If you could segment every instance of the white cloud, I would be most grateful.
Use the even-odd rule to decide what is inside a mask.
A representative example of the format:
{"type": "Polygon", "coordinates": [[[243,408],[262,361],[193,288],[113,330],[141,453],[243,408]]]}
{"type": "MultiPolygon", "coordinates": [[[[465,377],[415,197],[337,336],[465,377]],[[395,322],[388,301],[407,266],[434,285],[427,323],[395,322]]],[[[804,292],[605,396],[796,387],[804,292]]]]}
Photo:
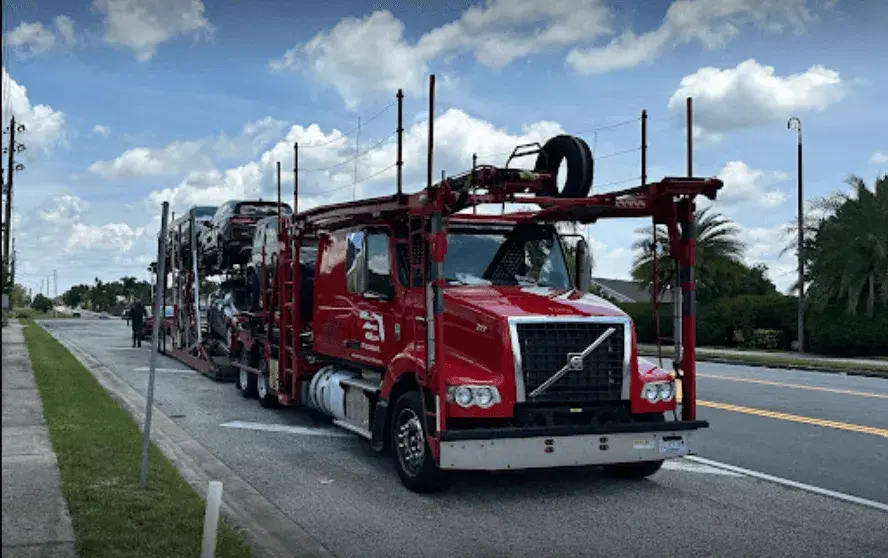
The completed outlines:
{"type": "Polygon", "coordinates": [[[110,223],[100,226],[91,225],[80,223],[74,223],[71,228],[71,233],[67,240],[66,247],[67,252],[77,249],[91,249],[100,248],[125,252],[130,250],[136,240],[146,232],[144,228],[138,227],[134,229],[125,223],[110,223]]]}
{"type": "Polygon", "coordinates": [[[790,117],[806,111],[822,111],[843,99],[847,91],[837,72],[816,64],[805,72],[784,77],[775,75],[775,67],[762,65],[750,58],[733,68],[724,69],[705,67],[682,79],[678,89],[669,100],[668,109],[677,118],[684,114],[686,97],[694,97],[694,121],[698,134],[717,140],[723,133],[759,125],[785,122],[790,117]]]}
{"type": "Polygon", "coordinates": [[[786,199],[786,194],[773,186],[789,179],[789,175],[781,171],[764,171],[752,169],[744,161],[729,161],[716,175],[724,182],[724,186],[718,193],[718,206],[752,206],[760,208],[771,208],[782,204],[786,199]]]}
{"type": "MultiPolygon", "coordinates": [[[[354,142],[337,129],[326,132],[316,123],[308,126],[294,125],[277,144],[263,153],[253,162],[223,171],[214,169],[191,173],[176,187],[158,190],[149,194],[147,201],[155,206],[165,200],[178,207],[200,204],[218,204],[230,199],[273,195],[274,164],[282,160],[284,169],[291,168],[294,142],[300,143],[300,209],[324,203],[351,200],[354,178],[354,142]]],[[[435,179],[443,167],[452,175],[470,167],[473,152],[480,155],[505,152],[522,143],[543,142],[552,136],[564,132],[558,123],[543,121],[524,126],[519,133],[506,131],[457,109],[451,109],[435,118],[435,179]]],[[[358,178],[360,182],[354,189],[358,198],[395,193],[396,142],[394,138],[380,143],[381,139],[366,138],[358,162],[358,178]]],[[[404,191],[415,191],[424,184],[426,168],[427,122],[414,122],[404,132],[404,191]]],[[[289,202],[292,197],[292,172],[284,172],[282,181],[283,199],[289,202]]]]}
{"type": "Polygon", "coordinates": [[[148,2],[136,0],[93,0],[93,7],[104,15],[105,32],[104,37],[105,42],[112,45],[120,45],[132,49],[140,62],[148,62],[156,54],[158,45],[181,36],[212,31],[210,24],[204,14],[205,8],[201,0],[155,0],[148,2]]]}
{"type": "Polygon", "coordinates": [[[76,44],[77,40],[74,22],[69,16],[59,15],[54,20],[54,25],[59,36],[64,44],[70,46],[76,44]]]}
{"type": "Polygon", "coordinates": [[[20,139],[31,149],[40,149],[47,151],[54,145],[64,141],[65,114],[52,108],[51,106],[43,104],[32,105],[28,97],[26,88],[10,76],[4,65],[2,69],[3,99],[4,103],[2,109],[4,117],[8,115],[15,116],[18,122],[26,125],[27,131],[20,139]]]}
{"type": "Polygon", "coordinates": [[[171,210],[182,209],[195,205],[219,205],[231,199],[245,199],[258,197],[261,193],[261,182],[263,174],[256,162],[251,163],[221,172],[215,168],[203,171],[193,171],[176,187],[162,189],[149,193],[147,201],[157,208],[164,201],[168,201],[171,206],[171,210]]]}
{"type": "Polygon", "coordinates": [[[93,133],[106,137],[110,134],[111,128],[104,125],[96,124],[93,128],[93,133]]]}
{"type": "Polygon", "coordinates": [[[591,74],[635,67],[640,64],[654,61],[668,49],[681,44],[696,42],[708,49],[721,48],[738,35],[743,25],[754,24],[761,28],[779,32],[789,27],[800,31],[806,23],[816,19],[809,5],[809,0],[782,0],[778,2],[771,0],[676,0],[670,5],[660,26],[654,30],[637,35],[631,30],[627,30],[604,46],[573,49],[567,56],[566,63],[577,72],[591,74]]]}
{"type": "Polygon", "coordinates": [[[432,60],[465,52],[473,53],[478,62],[490,67],[502,67],[516,59],[584,40],[589,40],[608,32],[610,12],[602,0],[551,0],[544,2],[529,0],[490,0],[483,6],[471,6],[456,20],[429,31],[413,43],[404,38],[405,25],[387,10],[380,10],[362,18],[346,17],[329,31],[319,33],[308,42],[297,45],[269,64],[271,69],[299,68],[308,70],[320,81],[333,85],[348,105],[353,108],[367,92],[390,91],[400,88],[418,88],[432,60]]]}
{"type": "Polygon", "coordinates": [[[751,23],[775,32],[790,27],[797,30],[816,18],[809,6],[814,0],[678,0],[670,6],[660,27],[637,36],[631,29],[619,33],[613,27],[614,15],[604,0],[488,0],[482,4],[469,7],[457,19],[433,29],[413,40],[406,38],[404,23],[387,10],[378,10],[365,17],[345,17],[329,30],[321,32],[308,41],[296,45],[269,63],[270,70],[297,69],[309,72],[319,81],[333,86],[352,109],[369,93],[418,88],[434,62],[463,54],[471,54],[479,64],[499,69],[520,58],[570,48],[565,62],[578,73],[594,73],[635,66],[653,60],[674,45],[696,42],[708,48],[721,47],[738,34],[742,26],[751,23]],[[595,42],[604,37],[613,37],[609,44],[596,46],[595,42]]]}
{"type": "Polygon", "coordinates": [[[872,155],[869,161],[871,165],[872,164],[888,164],[888,153],[880,151],[875,151],[872,155]]]}
{"type": "Polygon", "coordinates": [[[54,20],[55,31],[38,22],[22,22],[12,30],[5,34],[4,42],[12,47],[19,58],[28,58],[45,53],[59,46],[72,46],[77,43],[74,21],[69,16],[59,15],[54,20]]]}
{"type": "MultiPolygon", "coordinates": [[[[105,178],[130,178],[179,174],[194,171],[206,171],[214,168],[212,162],[213,157],[230,158],[244,155],[255,156],[281,133],[286,126],[284,122],[268,117],[246,124],[240,135],[233,138],[223,134],[198,140],[177,141],[160,148],[139,147],[130,149],[112,160],[95,162],[88,167],[91,172],[105,178]]],[[[96,133],[103,133],[105,127],[97,126],[96,133]]]]}
{"type": "Polygon", "coordinates": [[[111,161],[98,161],[89,165],[89,171],[105,178],[128,178],[174,174],[184,172],[200,162],[200,152],[203,147],[202,141],[176,141],[162,148],[150,148],[140,147],[127,150],[121,155],[111,161]]]}
{"type": "MultiPolygon", "coordinates": [[[[154,235],[148,232],[158,230],[153,220],[143,226],[134,226],[111,218],[113,222],[97,225],[86,223],[92,205],[71,193],[50,196],[34,205],[22,215],[15,214],[14,222],[18,260],[17,281],[36,290],[42,280],[54,270],[58,272],[60,294],[73,283],[91,282],[96,275],[106,280],[125,275],[142,275],[147,261],[153,260],[154,235]]],[[[45,185],[32,185],[36,189],[45,189],[45,185]]],[[[92,215],[93,219],[98,218],[102,222],[100,215],[92,215]]]]}

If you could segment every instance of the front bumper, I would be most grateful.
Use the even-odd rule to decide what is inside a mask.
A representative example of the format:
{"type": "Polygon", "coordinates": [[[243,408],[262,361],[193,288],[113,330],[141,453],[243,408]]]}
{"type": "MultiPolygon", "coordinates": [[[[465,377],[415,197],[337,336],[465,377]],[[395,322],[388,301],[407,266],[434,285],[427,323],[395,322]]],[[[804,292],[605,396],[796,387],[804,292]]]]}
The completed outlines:
{"type": "Polygon", "coordinates": [[[708,427],[707,421],[675,421],[666,423],[617,425],[601,431],[590,428],[485,429],[481,431],[445,431],[440,446],[440,468],[450,470],[511,470],[599,465],[662,460],[696,453],[697,441],[696,430],[708,427]]]}

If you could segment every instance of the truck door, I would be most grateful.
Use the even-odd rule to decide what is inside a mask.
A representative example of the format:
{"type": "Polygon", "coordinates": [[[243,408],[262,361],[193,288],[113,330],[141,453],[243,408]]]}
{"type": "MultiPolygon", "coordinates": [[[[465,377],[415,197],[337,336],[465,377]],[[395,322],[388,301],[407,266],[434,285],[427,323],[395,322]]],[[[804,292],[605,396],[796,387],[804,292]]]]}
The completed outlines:
{"type": "Polygon", "coordinates": [[[398,312],[393,276],[392,240],[389,231],[382,229],[371,229],[350,235],[349,241],[356,243],[349,250],[346,268],[348,289],[353,302],[353,318],[347,330],[347,343],[351,357],[372,366],[384,367],[397,352],[395,317],[398,312]]]}

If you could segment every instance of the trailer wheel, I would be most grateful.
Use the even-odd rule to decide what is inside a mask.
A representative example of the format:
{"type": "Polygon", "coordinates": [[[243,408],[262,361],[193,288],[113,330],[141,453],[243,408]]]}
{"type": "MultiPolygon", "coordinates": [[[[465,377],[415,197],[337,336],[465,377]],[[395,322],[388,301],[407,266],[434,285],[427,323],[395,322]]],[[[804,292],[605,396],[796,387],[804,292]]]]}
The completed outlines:
{"type": "MultiPolygon", "coordinates": [[[[256,397],[257,391],[257,376],[243,369],[238,369],[238,377],[235,383],[236,387],[244,398],[251,398],[256,397]]],[[[249,356],[247,351],[243,351],[240,360],[241,364],[249,365],[249,356]]]]}
{"type": "Polygon", "coordinates": [[[278,402],[276,394],[272,393],[268,385],[268,369],[266,360],[262,359],[260,362],[260,370],[261,374],[255,379],[256,383],[258,399],[261,406],[265,408],[273,408],[277,406],[278,402]]]}
{"type": "Polygon", "coordinates": [[[428,493],[440,491],[446,487],[448,478],[445,472],[439,469],[433,458],[422,427],[422,410],[419,391],[410,391],[401,395],[396,401],[391,422],[392,457],[398,474],[403,484],[412,491],[419,493],[428,493]]]}

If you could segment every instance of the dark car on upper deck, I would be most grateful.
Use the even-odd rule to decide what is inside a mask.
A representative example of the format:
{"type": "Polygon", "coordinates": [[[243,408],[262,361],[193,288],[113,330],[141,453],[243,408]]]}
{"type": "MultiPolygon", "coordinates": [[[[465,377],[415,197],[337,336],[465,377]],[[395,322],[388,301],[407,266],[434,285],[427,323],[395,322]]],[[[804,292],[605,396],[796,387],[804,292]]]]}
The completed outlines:
{"type": "MultiPolygon", "coordinates": [[[[245,264],[249,259],[256,223],[264,218],[278,214],[278,203],[273,201],[252,200],[234,200],[224,203],[206,223],[207,228],[203,231],[199,240],[203,257],[203,263],[207,268],[217,271],[228,270],[232,265],[245,264]]],[[[282,203],[280,209],[282,216],[290,216],[293,212],[288,204],[282,203]]]]}

